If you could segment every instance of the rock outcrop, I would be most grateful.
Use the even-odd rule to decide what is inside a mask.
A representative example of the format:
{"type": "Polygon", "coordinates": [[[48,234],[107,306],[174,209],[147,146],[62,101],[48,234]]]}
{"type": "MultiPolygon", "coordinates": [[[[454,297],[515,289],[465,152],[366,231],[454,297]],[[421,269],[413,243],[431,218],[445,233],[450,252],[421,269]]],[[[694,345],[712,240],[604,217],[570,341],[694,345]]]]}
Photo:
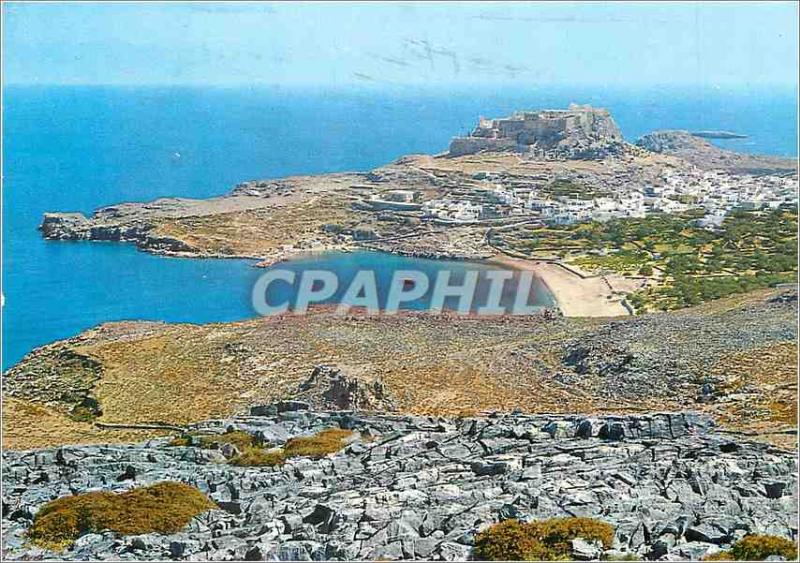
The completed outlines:
{"type": "Polygon", "coordinates": [[[251,191],[244,193],[240,185],[230,195],[208,199],[162,198],[147,203],[125,203],[99,208],[89,217],[79,213],[45,213],[39,228],[44,238],[52,240],[83,240],[129,242],[136,244],[138,248],[157,254],[174,255],[210,255],[209,251],[201,251],[186,241],[163,230],[164,224],[176,221],[197,220],[210,217],[218,217],[267,209],[273,203],[268,190],[262,194],[251,191]]]}
{"type": "Polygon", "coordinates": [[[661,130],[645,135],[636,141],[637,146],[652,152],[676,156],[693,165],[702,169],[715,170],[724,170],[735,173],[746,174],[789,174],[796,173],[797,169],[796,162],[783,158],[745,154],[722,149],[708,141],[688,131],[680,130],[661,130]]]}
{"type": "Polygon", "coordinates": [[[132,242],[140,248],[154,253],[169,254],[191,253],[194,249],[186,243],[173,237],[156,235],[154,225],[140,219],[134,219],[129,222],[124,222],[127,218],[110,217],[105,210],[99,210],[91,219],[79,213],[46,213],[39,228],[44,238],[51,240],[84,240],[122,242],[132,242]]]}
{"type": "Polygon", "coordinates": [[[167,438],[134,445],[65,447],[3,454],[3,554],[6,558],[232,560],[399,560],[469,560],[476,532],[508,517],[526,520],[575,515],[601,519],[614,526],[613,552],[605,553],[586,542],[572,542],[578,557],[630,556],[664,560],[697,559],[726,547],[748,532],[770,533],[790,538],[796,537],[797,469],[793,454],[716,431],[709,419],[690,413],[598,417],[498,414],[483,418],[453,419],[404,416],[365,416],[351,413],[285,409],[278,415],[241,417],[199,423],[193,430],[217,433],[233,428],[249,432],[266,445],[283,445],[289,438],[336,426],[355,431],[356,439],[339,452],[318,460],[292,458],[280,467],[233,467],[219,451],[183,446],[169,447],[167,438]],[[167,480],[187,482],[205,492],[220,507],[196,518],[184,531],[175,534],[123,537],[110,532],[83,536],[68,550],[56,555],[26,544],[24,534],[40,506],[56,497],[93,490],[119,491],[167,480]]]}
{"type": "Polygon", "coordinates": [[[384,411],[397,411],[397,405],[386,385],[381,380],[366,380],[356,377],[349,377],[343,373],[341,369],[334,366],[318,365],[313,370],[309,378],[300,385],[296,397],[310,401],[318,410],[384,411]]]}
{"type": "Polygon", "coordinates": [[[458,137],[452,140],[449,151],[449,156],[460,156],[479,152],[512,151],[539,157],[555,159],[599,159],[623,152],[625,144],[619,129],[607,110],[573,104],[566,110],[547,110],[518,112],[507,118],[493,119],[481,119],[478,125],[468,137],[458,137]]]}

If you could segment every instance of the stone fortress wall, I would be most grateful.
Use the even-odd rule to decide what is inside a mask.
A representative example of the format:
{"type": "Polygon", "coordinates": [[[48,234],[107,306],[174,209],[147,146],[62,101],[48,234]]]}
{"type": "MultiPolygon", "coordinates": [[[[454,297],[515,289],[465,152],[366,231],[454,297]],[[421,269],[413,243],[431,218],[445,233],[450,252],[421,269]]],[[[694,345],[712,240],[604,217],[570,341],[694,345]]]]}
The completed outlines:
{"type": "Polygon", "coordinates": [[[448,155],[457,156],[488,151],[513,151],[546,158],[599,158],[620,152],[625,141],[607,110],[572,104],[565,110],[547,110],[518,112],[509,117],[494,119],[480,119],[478,125],[469,136],[453,138],[448,155]]]}

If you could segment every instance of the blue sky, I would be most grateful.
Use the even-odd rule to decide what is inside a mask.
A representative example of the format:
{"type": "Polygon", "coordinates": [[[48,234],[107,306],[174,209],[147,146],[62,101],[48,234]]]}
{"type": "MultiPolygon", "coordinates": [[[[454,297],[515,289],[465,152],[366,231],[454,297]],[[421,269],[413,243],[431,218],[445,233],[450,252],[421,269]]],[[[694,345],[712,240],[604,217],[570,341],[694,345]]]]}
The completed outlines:
{"type": "Polygon", "coordinates": [[[327,86],[364,85],[432,86],[509,84],[698,85],[713,87],[735,86],[796,85],[798,62],[797,4],[792,2],[730,3],[499,3],[150,3],[3,3],[4,82],[8,84],[173,84],[224,85],[258,84],[327,86]]]}

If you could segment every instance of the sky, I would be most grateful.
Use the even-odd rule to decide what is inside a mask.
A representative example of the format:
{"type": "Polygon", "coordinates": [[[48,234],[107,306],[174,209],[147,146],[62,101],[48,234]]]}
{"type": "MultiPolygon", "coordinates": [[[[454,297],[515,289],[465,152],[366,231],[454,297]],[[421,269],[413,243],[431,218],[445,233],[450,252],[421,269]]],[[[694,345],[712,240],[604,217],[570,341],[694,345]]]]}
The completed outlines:
{"type": "Polygon", "coordinates": [[[469,2],[373,3],[155,3],[3,3],[3,72],[5,84],[43,84],[347,86],[356,85],[432,86],[513,84],[694,85],[711,87],[797,85],[798,77],[798,3],[792,2],[538,3],[469,2]]]}

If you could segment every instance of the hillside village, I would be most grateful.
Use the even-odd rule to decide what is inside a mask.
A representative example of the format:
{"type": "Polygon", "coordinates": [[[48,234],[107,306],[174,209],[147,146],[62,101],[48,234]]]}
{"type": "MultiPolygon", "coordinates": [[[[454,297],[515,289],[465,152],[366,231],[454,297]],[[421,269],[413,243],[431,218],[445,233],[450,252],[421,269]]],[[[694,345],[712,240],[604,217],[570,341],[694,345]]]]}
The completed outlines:
{"type": "MultiPolygon", "coordinates": [[[[678,213],[694,209],[702,209],[707,214],[697,222],[702,226],[711,228],[719,226],[726,215],[735,208],[750,210],[773,208],[797,203],[796,179],[790,176],[769,175],[759,176],[739,176],[717,171],[702,171],[694,169],[686,171],[667,170],[663,173],[661,185],[634,186],[630,191],[602,192],[598,196],[584,186],[564,180],[532,187],[508,187],[501,182],[493,183],[489,180],[487,189],[493,202],[477,203],[468,199],[456,200],[447,199],[426,201],[421,207],[426,217],[465,222],[510,216],[537,217],[547,224],[571,224],[584,221],[604,221],[626,217],[641,218],[650,213],[678,213]],[[554,193],[554,188],[562,188],[561,193],[554,193]]],[[[600,189],[611,189],[611,185],[600,189]]]]}
{"type": "Polygon", "coordinates": [[[582,178],[574,173],[558,177],[546,174],[526,178],[524,182],[505,174],[481,171],[472,175],[473,184],[461,196],[424,199],[421,193],[412,189],[397,189],[371,195],[370,204],[376,209],[409,212],[424,219],[458,223],[468,223],[508,218],[541,219],[545,224],[566,225],[584,221],[606,221],[619,218],[641,218],[650,213],[680,213],[695,208],[706,212],[697,224],[710,228],[718,227],[732,209],[751,210],[797,204],[796,173],[781,171],[774,173],[744,174],[716,169],[709,170],[695,165],[664,166],[655,177],[643,181],[624,169],[624,163],[642,152],[642,147],[625,144],[614,121],[606,110],[572,104],[568,110],[544,110],[537,112],[519,112],[510,117],[491,120],[482,118],[470,136],[453,138],[447,157],[461,157],[472,154],[513,153],[524,159],[551,161],[602,159],[613,168],[615,163],[622,169],[610,178],[582,178]]]}

